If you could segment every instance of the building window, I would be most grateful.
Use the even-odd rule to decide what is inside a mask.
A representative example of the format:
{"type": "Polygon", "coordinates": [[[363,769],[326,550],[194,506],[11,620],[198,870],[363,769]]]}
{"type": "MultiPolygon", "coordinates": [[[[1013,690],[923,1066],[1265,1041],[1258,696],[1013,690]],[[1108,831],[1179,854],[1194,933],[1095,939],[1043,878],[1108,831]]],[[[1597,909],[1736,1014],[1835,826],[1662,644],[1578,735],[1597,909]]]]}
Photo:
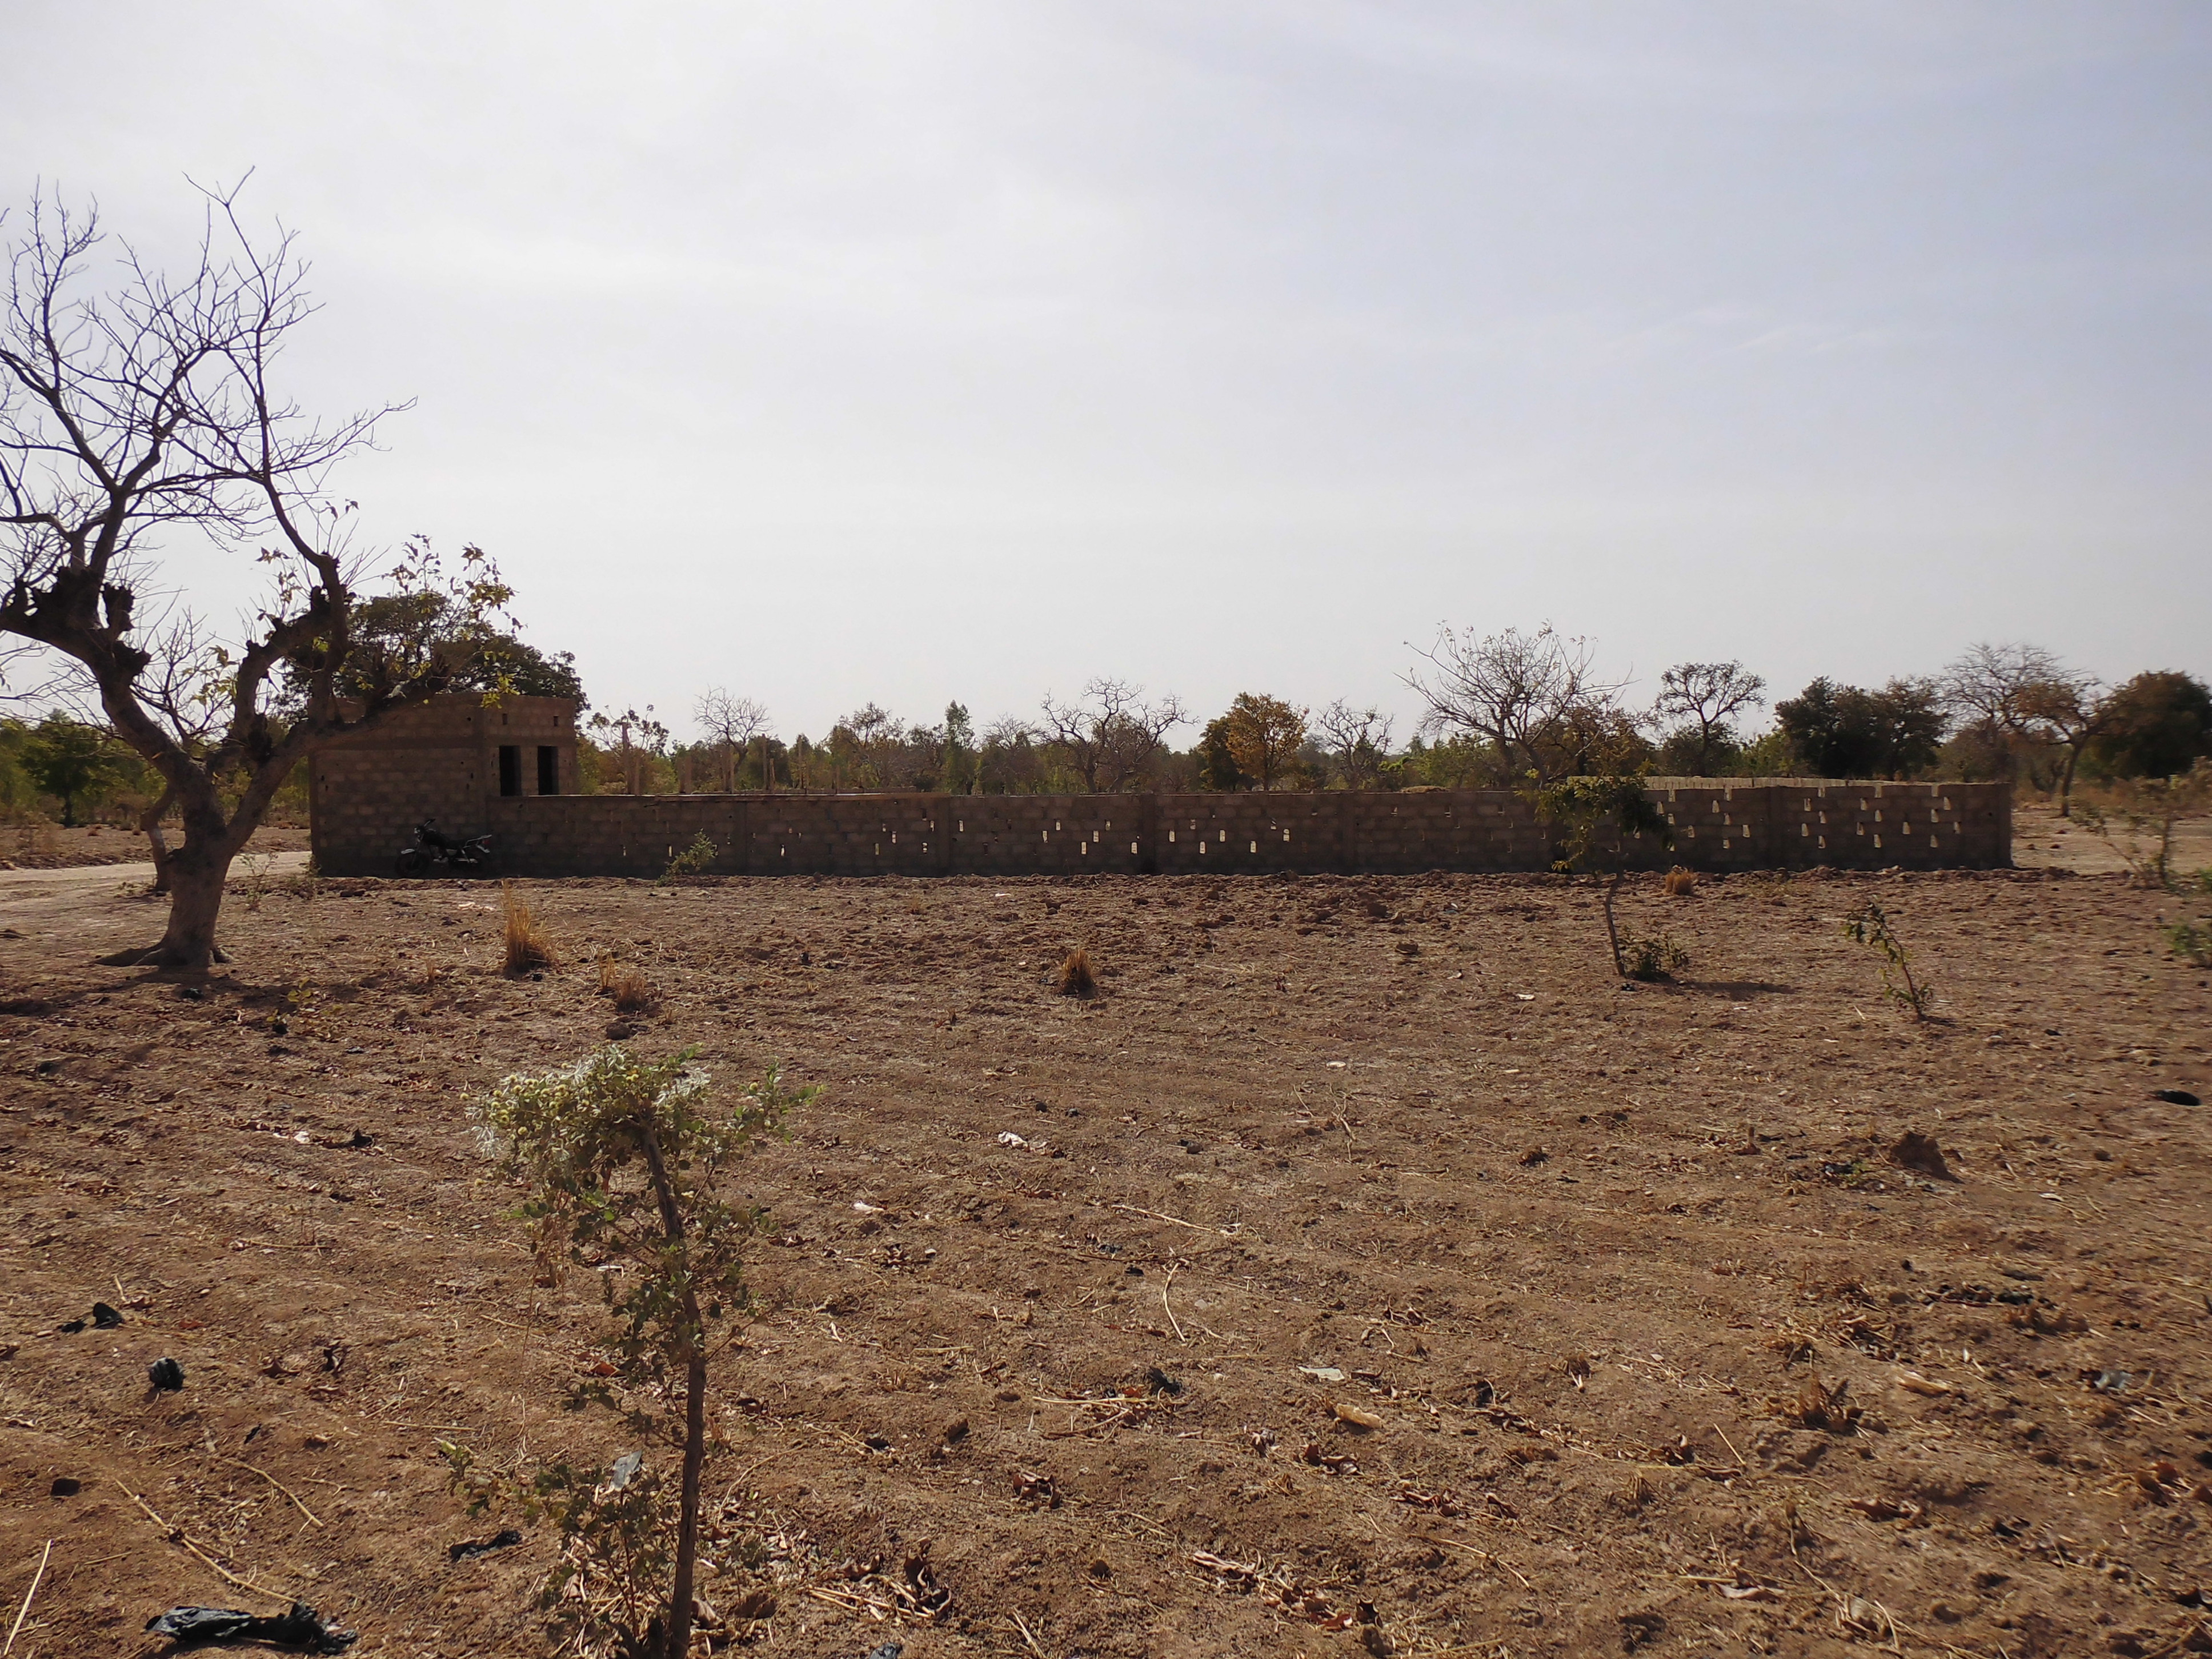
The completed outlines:
{"type": "Polygon", "coordinates": [[[521,774],[520,749],[519,745],[501,745],[499,749],[499,793],[503,797],[519,796],[521,793],[521,774]]]}
{"type": "Polygon", "coordinates": [[[537,750],[538,793],[542,796],[557,795],[561,793],[559,775],[559,750],[556,745],[539,745],[537,750]]]}

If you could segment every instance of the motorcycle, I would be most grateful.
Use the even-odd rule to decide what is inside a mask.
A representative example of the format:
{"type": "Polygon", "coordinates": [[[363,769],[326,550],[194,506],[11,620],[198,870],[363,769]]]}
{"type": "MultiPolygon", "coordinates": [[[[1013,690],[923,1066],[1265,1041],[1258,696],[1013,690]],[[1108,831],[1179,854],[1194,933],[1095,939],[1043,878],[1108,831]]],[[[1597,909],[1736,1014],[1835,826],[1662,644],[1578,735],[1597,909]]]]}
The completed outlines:
{"type": "Polygon", "coordinates": [[[448,837],[436,829],[434,820],[426,820],[416,827],[414,843],[400,851],[396,862],[397,872],[402,878],[416,878],[440,873],[461,878],[483,878],[492,873],[491,834],[465,839],[448,837]]]}

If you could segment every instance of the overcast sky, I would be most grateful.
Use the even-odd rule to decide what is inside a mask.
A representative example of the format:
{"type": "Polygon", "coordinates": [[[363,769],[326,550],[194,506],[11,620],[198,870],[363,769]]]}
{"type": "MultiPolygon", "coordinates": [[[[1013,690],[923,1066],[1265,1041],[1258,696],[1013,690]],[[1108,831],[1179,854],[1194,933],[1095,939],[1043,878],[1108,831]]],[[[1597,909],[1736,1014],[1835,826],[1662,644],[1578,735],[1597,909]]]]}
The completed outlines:
{"type": "MultiPolygon", "coordinates": [[[[198,216],[187,180],[253,177],[246,207],[301,233],[325,308],[289,359],[298,395],[317,408],[416,399],[340,481],[372,538],[483,544],[518,583],[533,641],[574,653],[599,706],[652,702],[680,729],[709,684],[761,696],[788,737],[872,699],[915,719],[960,698],[983,720],[1112,673],[1217,712],[1238,690],[1414,707],[1398,678],[1440,623],[1583,632],[1643,694],[1672,661],[1741,658],[1786,696],[1818,672],[1859,683],[1937,668],[1974,640],[2031,639],[2110,678],[2160,665],[2212,672],[2212,6],[2154,3],[1331,3],[1305,0],[529,6],[9,0],[1,13],[0,195],[19,207],[43,179],[152,250],[177,246],[198,216]]],[[[233,607],[250,574],[185,562],[194,589],[233,607]]]]}

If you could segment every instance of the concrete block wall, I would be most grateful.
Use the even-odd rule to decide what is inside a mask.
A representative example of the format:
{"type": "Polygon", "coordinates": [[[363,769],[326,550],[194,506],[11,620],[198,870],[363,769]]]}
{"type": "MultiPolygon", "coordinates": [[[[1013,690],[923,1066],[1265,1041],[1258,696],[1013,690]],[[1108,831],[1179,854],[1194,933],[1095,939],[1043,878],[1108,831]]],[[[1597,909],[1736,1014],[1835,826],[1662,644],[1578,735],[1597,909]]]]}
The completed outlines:
{"type": "MultiPolygon", "coordinates": [[[[657,876],[702,833],[718,849],[708,874],[859,876],[1352,873],[1546,870],[1558,854],[1558,838],[1523,797],[1509,790],[1018,796],[743,794],[672,796],[576,795],[573,707],[556,699],[510,699],[495,708],[459,696],[416,707],[318,756],[312,777],[316,859],[329,874],[384,875],[425,815],[454,835],[491,830],[502,870],[535,876],[657,876]],[[523,745],[525,793],[501,796],[496,751],[505,743],[523,745]],[[562,793],[539,796],[531,757],[540,743],[559,748],[562,793]]],[[[2008,785],[1651,779],[1648,790],[1668,816],[1675,845],[1600,837],[1599,860],[1657,869],[2000,867],[2010,864],[2012,800],[2008,785]]]]}
{"type": "Polygon", "coordinates": [[[520,750],[519,783],[527,799],[540,787],[536,752],[543,746],[556,750],[558,792],[567,799],[580,787],[574,731],[575,705],[563,699],[516,696],[487,706],[479,696],[438,697],[392,711],[363,731],[348,736],[310,757],[308,764],[313,848],[319,869],[338,874],[387,874],[419,822],[434,817],[441,831],[455,836],[480,833],[500,794],[500,749],[509,744],[520,750]]]}

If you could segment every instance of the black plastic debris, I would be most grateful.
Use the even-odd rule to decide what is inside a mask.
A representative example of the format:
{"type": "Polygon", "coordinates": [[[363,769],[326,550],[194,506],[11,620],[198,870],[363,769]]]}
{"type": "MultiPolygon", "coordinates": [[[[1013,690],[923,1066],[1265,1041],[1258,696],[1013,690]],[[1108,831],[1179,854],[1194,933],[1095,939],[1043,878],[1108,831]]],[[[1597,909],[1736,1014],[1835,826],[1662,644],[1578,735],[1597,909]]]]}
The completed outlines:
{"type": "Polygon", "coordinates": [[[519,1545],[524,1540],[520,1530],[510,1528],[503,1530],[489,1539],[456,1543],[448,1547],[449,1559],[455,1563],[477,1558],[519,1545]]]}
{"type": "Polygon", "coordinates": [[[184,1374],[179,1362],[173,1358],[163,1357],[150,1364],[148,1369],[150,1385],[156,1391],[180,1391],[185,1386],[184,1374]]]}
{"type": "Polygon", "coordinates": [[[325,1622],[313,1606],[295,1601],[286,1614],[264,1617],[230,1609],[200,1607],[175,1607],[151,1620],[145,1627],[149,1632],[170,1637],[181,1646],[258,1641],[319,1655],[341,1652],[357,1640],[357,1633],[325,1622]]]}
{"type": "Polygon", "coordinates": [[[125,1322],[120,1310],[103,1302],[96,1302],[92,1310],[92,1322],[94,1328],[105,1329],[118,1328],[125,1322]]]}
{"type": "Polygon", "coordinates": [[[1183,1385],[1180,1381],[1166,1373],[1158,1366],[1149,1368],[1146,1380],[1146,1389],[1151,1395],[1173,1397],[1180,1396],[1183,1391],[1183,1385]]]}
{"type": "Polygon", "coordinates": [[[74,1477],[60,1476],[53,1479],[50,1486],[50,1498],[59,1498],[75,1496],[82,1491],[82,1482],[74,1477]]]}
{"type": "Polygon", "coordinates": [[[2202,1104],[2200,1097],[2191,1091],[2176,1089],[2163,1089],[2152,1091],[2150,1097],[2168,1103],[2195,1108],[2202,1104]]]}
{"type": "Polygon", "coordinates": [[[82,1318],[62,1322],[58,1328],[59,1333],[70,1334],[80,1334],[87,1328],[87,1322],[82,1318]]]}

